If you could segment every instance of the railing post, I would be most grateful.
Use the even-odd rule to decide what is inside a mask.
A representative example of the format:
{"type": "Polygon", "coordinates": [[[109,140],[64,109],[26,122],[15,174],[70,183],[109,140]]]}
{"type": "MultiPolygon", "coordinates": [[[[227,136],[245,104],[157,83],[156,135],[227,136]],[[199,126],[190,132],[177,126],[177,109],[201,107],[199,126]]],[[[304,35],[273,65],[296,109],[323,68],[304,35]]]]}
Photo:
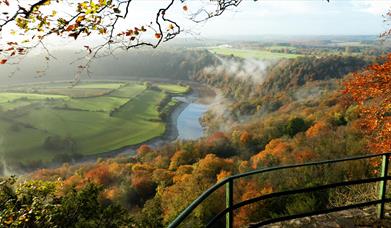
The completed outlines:
{"type": "MultiPolygon", "coordinates": [[[[233,179],[229,179],[227,183],[226,184],[226,208],[231,208],[233,205],[233,179]]],[[[232,228],[233,226],[233,211],[230,210],[226,215],[226,228],[232,228]]]]}
{"type": "Polygon", "coordinates": [[[379,189],[379,198],[381,201],[380,205],[378,205],[378,209],[377,214],[379,219],[383,219],[384,218],[385,210],[385,204],[387,188],[387,178],[388,174],[389,158],[389,154],[384,154],[386,155],[382,155],[382,159],[381,176],[384,179],[380,182],[379,189]]]}

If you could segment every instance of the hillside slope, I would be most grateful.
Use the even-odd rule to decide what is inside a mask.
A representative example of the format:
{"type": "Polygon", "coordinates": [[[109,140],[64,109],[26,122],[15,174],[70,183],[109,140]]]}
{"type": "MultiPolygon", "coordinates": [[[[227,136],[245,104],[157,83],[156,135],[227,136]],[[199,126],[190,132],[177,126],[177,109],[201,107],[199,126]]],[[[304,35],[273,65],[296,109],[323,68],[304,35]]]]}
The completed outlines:
{"type": "MultiPolygon", "coordinates": [[[[56,169],[44,169],[31,174],[28,178],[46,181],[30,183],[37,188],[50,184],[55,185],[45,192],[43,199],[56,195],[58,201],[52,202],[59,208],[66,208],[66,199],[76,192],[83,192],[91,188],[89,182],[100,187],[95,199],[102,205],[110,205],[128,209],[117,218],[123,221],[130,217],[130,225],[137,227],[164,227],[177,216],[184,208],[209,187],[227,176],[260,168],[356,155],[365,153],[367,142],[359,127],[360,118],[356,105],[341,93],[342,88],[338,80],[346,78],[349,72],[361,69],[370,62],[360,58],[342,57],[308,58],[283,61],[262,70],[265,74],[265,80],[257,81],[247,77],[235,78],[235,72],[208,70],[199,71],[195,79],[220,89],[224,95],[224,106],[223,115],[213,110],[204,118],[204,123],[208,126],[210,134],[202,139],[193,141],[180,141],[158,148],[154,148],[144,145],[139,148],[136,157],[119,157],[90,164],[83,164],[75,166],[66,165],[56,169]]],[[[243,200],[276,191],[339,181],[365,177],[373,177],[378,169],[376,165],[378,161],[362,161],[343,164],[337,167],[323,166],[312,169],[297,169],[289,172],[283,171],[264,176],[249,178],[235,183],[234,189],[238,194],[236,200],[243,200]],[[373,167],[366,170],[360,167],[373,167]]],[[[344,202],[356,190],[371,197],[371,187],[366,186],[358,189],[341,189],[317,192],[272,200],[239,209],[235,214],[235,225],[240,226],[265,218],[302,212],[327,207],[336,202],[344,202]]],[[[194,227],[202,227],[212,216],[225,207],[225,192],[222,188],[197,209],[186,222],[194,227]]],[[[82,216],[74,224],[95,223],[98,218],[92,216],[89,220],[82,216]]],[[[39,193],[32,191],[25,193],[31,198],[39,193]]],[[[4,224],[9,221],[4,215],[0,220],[4,224]]],[[[16,217],[22,216],[17,209],[13,209],[16,217]]],[[[50,215],[58,211],[50,209],[45,212],[50,215]]],[[[17,200],[23,200],[23,195],[15,194],[17,200]]],[[[0,203],[8,198],[1,196],[0,203]]],[[[109,212],[100,210],[101,215],[109,212]]],[[[217,225],[224,225],[222,221],[217,225]]]]}

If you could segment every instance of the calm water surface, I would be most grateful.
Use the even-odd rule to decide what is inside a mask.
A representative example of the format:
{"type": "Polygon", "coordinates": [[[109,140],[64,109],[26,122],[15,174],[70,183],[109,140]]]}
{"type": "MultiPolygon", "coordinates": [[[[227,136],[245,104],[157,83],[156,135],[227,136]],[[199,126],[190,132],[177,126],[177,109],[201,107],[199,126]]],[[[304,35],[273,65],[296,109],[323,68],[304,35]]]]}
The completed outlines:
{"type": "Polygon", "coordinates": [[[207,111],[208,107],[207,105],[200,104],[194,103],[190,103],[182,112],[178,117],[177,122],[178,135],[178,139],[188,139],[192,140],[197,139],[203,136],[204,134],[203,129],[200,123],[200,119],[203,114],[207,111]]]}

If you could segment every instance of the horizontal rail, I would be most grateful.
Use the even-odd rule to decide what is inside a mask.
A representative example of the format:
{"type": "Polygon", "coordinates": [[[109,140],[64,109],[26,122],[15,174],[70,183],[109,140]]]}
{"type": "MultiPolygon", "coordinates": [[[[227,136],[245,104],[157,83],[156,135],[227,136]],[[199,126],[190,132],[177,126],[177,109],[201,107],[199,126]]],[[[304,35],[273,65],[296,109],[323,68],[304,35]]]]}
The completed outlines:
{"type": "Polygon", "coordinates": [[[226,179],[229,179],[231,178],[236,179],[256,174],[258,174],[273,171],[285,169],[295,168],[311,166],[318,165],[330,164],[335,163],[350,161],[359,160],[377,157],[380,157],[384,155],[391,155],[391,153],[386,153],[382,154],[369,155],[350,157],[341,159],[329,160],[322,161],[318,162],[312,162],[300,164],[287,165],[268,168],[251,171],[244,173],[231,176],[226,179]]]}
{"type": "Polygon", "coordinates": [[[168,228],[173,228],[178,226],[181,222],[185,220],[188,215],[201,203],[210,195],[219,188],[227,183],[228,181],[257,174],[265,173],[273,171],[294,168],[305,167],[317,165],[322,165],[342,162],[359,160],[371,158],[380,157],[384,155],[391,155],[391,153],[385,153],[381,154],[376,154],[357,156],[339,159],[332,160],[328,160],[317,162],[312,162],[300,164],[286,165],[267,168],[256,170],[244,173],[231,176],[226,178],[210,187],[210,188],[203,193],[196,199],[185,209],[177,216],[177,218],[168,225],[168,228]]]}
{"type": "MultiPolygon", "coordinates": [[[[223,210],[213,218],[212,219],[207,225],[208,228],[212,225],[223,216],[228,212],[231,211],[238,209],[242,207],[259,201],[268,199],[278,197],[297,194],[303,193],[307,193],[317,191],[333,188],[346,186],[362,184],[367,183],[371,183],[378,182],[383,180],[385,179],[381,177],[377,177],[375,178],[371,178],[349,181],[341,182],[324,185],[311,187],[285,191],[272,193],[249,199],[233,205],[232,207],[223,210]]],[[[391,177],[387,177],[388,181],[389,179],[390,181],[391,177]]]]}

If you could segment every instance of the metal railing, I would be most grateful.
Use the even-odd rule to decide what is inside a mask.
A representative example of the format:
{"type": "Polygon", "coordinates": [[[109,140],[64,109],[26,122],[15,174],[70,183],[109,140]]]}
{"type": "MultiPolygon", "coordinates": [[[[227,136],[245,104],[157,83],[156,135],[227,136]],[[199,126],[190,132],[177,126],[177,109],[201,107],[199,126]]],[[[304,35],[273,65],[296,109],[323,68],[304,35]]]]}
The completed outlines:
{"type": "Polygon", "coordinates": [[[225,216],[227,221],[225,223],[227,228],[233,227],[234,216],[233,215],[234,210],[238,209],[244,206],[260,201],[272,198],[286,196],[301,193],[306,193],[346,186],[379,182],[379,195],[377,200],[370,201],[343,206],[292,215],[273,218],[256,223],[250,224],[250,227],[256,227],[282,221],[316,215],[374,205],[378,205],[377,215],[380,220],[384,218],[385,202],[391,202],[391,199],[386,198],[387,180],[391,179],[388,173],[389,160],[391,153],[358,156],[340,159],[291,165],[280,166],[256,170],[231,176],[222,180],[211,187],[203,193],[196,199],[171,222],[168,227],[173,228],[178,227],[193,211],[200,204],[209,196],[221,187],[225,185],[226,191],[226,208],[213,217],[206,226],[211,227],[217,221],[225,216]],[[335,183],[317,186],[271,193],[253,198],[234,204],[233,199],[234,186],[233,184],[235,179],[237,179],[257,174],[266,173],[274,171],[288,169],[338,163],[373,158],[382,157],[382,163],[380,177],[376,177],[363,179],[346,181],[335,183]]]}

